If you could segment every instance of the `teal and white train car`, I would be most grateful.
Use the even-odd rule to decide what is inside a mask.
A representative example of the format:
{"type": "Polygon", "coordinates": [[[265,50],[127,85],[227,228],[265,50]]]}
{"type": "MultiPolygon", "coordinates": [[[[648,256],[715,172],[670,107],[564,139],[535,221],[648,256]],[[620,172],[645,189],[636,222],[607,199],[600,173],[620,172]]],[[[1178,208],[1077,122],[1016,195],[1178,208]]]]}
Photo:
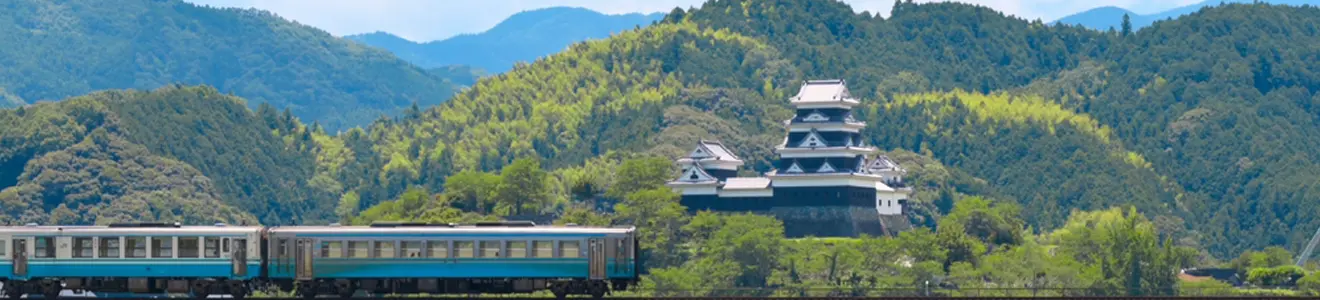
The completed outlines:
{"type": "Polygon", "coordinates": [[[32,224],[25,226],[0,226],[0,279],[4,284],[4,294],[15,300],[24,294],[37,294],[52,298],[63,289],[101,293],[187,293],[203,297],[209,294],[230,294],[239,299],[247,294],[249,281],[260,276],[261,258],[248,259],[250,253],[258,253],[263,227],[247,226],[181,226],[177,224],[135,224],[100,226],[39,226],[32,224]]]}
{"type": "Polygon", "coordinates": [[[635,227],[610,228],[567,226],[539,226],[529,223],[498,222],[471,225],[397,224],[375,224],[371,226],[273,227],[267,231],[268,279],[287,288],[294,285],[301,296],[310,297],[323,294],[352,295],[358,292],[381,293],[423,293],[442,294],[465,293],[523,293],[548,289],[560,297],[572,294],[587,294],[599,298],[611,289],[622,290],[638,281],[637,241],[635,227]]]}

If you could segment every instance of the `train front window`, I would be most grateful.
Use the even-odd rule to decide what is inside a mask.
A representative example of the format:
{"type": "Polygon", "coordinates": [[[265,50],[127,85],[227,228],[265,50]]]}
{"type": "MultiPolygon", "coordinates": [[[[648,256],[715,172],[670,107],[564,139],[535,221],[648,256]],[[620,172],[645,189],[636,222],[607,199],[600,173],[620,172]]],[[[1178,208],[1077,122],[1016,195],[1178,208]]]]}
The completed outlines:
{"type": "Polygon", "coordinates": [[[405,241],[401,243],[402,257],[411,258],[417,258],[422,257],[423,250],[422,249],[422,241],[405,241]]]}
{"type": "Polygon", "coordinates": [[[527,241],[510,241],[507,247],[508,253],[508,257],[515,258],[523,258],[527,257],[527,241]]]}
{"type": "Polygon", "coordinates": [[[178,240],[178,258],[199,258],[199,237],[179,237],[178,240]]]}
{"type": "Polygon", "coordinates": [[[370,253],[369,252],[370,249],[367,241],[349,241],[348,244],[348,256],[352,258],[368,258],[370,253]]]}
{"type": "Polygon", "coordinates": [[[73,240],[73,251],[72,256],[75,258],[92,258],[94,253],[93,252],[94,245],[92,237],[74,237],[73,240]]]}
{"type": "Polygon", "coordinates": [[[126,257],[131,258],[147,258],[147,246],[146,237],[126,237],[126,257]]]}
{"type": "Polygon", "coordinates": [[[120,249],[121,237],[100,237],[98,241],[99,245],[98,254],[98,258],[120,258],[120,249]]]}
{"type": "Polygon", "coordinates": [[[427,244],[429,255],[429,257],[434,258],[449,258],[449,246],[447,241],[428,241],[427,244]]]}
{"type": "Polygon", "coordinates": [[[579,241],[561,241],[560,248],[560,257],[567,258],[575,258],[579,257],[580,248],[579,241]]]}
{"type": "Polygon", "coordinates": [[[55,258],[55,237],[36,237],[34,245],[35,248],[34,255],[35,258],[55,258]]]}
{"type": "Polygon", "coordinates": [[[221,257],[220,248],[220,237],[206,237],[203,239],[204,249],[204,256],[207,258],[217,258],[221,257]]]}
{"type": "Polygon", "coordinates": [[[343,257],[343,242],[339,241],[323,241],[321,245],[322,258],[339,258],[343,257]]]}
{"type": "Polygon", "coordinates": [[[151,237],[152,249],[152,258],[172,258],[174,255],[173,250],[174,250],[172,237],[151,237]]]}
{"type": "Polygon", "coordinates": [[[553,258],[553,241],[533,241],[533,248],[534,248],[532,257],[543,258],[553,258]]]}

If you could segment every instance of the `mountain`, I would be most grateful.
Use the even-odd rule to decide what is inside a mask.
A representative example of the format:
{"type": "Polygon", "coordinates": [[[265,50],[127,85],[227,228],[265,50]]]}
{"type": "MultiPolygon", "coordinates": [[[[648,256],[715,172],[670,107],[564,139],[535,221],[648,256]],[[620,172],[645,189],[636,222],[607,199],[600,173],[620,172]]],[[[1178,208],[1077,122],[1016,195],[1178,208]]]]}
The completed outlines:
{"type": "MultiPolygon", "coordinates": [[[[938,174],[920,174],[922,191],[912,205],[920,224],[937,224],[967,198],[984,198],[1020,208],[1022,224],[1043,233],[1069,225],[1080,213],[1128,205],[1151,217],[1160,237],[1223,258],[1272,245],[1298,250],[1320,224],[1320,209],[1311,205],[1320,193],[1320,154],[1304,150],[1320,147],[1320,71],[1308,60],[1320,46],[1320,8],[1236,3],[1207,9],[1139,31],[1114,33],[1025,21],[986,8],[954,3],[898,4],[889,18],[855,13],[844,3],[825,1],[716,1],[690,10],[676,9],[655,25],[573,45],[549,57],[476,82],[449,101],[433,107],[407,106],[399,114],[335,136],[266,105],[249,111],[241,99],[207,87],[167,87],[150,92],[118,91],[92,93],[89,100],[42,103],[5,111],[0,126],[0,201],[19,208],[5,212],[13,220],[47,219],[92,209],[123,190],[114,176],[96,169],[114,163],[142,178],[175,179],[180,176],[148,176],[166,169],[207,178],[192,185],[172,181],[133,188],[158,193],[193,195],[201,203],[221,202],[266,223],[314,222],[395,216],[401,211],[435,213],[417,217],[450,220],[542,214],[593,222],[628,212],[591,209],[622,202],[666,176],[665,166],[699,139],[719,139],[748,161],[743,174],[769,171],[774,146],[782,141],[788,99],[806,79],[843,78],[863,103],[856,116],[867,123],[867,143],[925,161],[938,174]],[[133,153],[126,156],[97,156],[95,151],[133,153]],[[127,165],[120,157],[150,156],[127,165]],[[651,157],[650,163],[627,163],[638,157],[651,157]]],[[[665,197],[655,193],[631,200],[665,197]]]]}
{"type": "Polygon", "coordinates": [[[517,61],[531,62],[541,57],[563,50],[571,44],[591,39],[605,38],[615,33],[647,25],[661,18],[663,13],[607,15],[583,8],[569,7],[553,7],[516,13],[485,32],[474,34],[465,34],[438,41],[417,43],[383,32],[346,36],[345,38],[389,50],[402,58],[425,68],[433,68],[451,65],[465,65],[485,70],[492,73],[502,73],[512,68],[517,61]]]}
{"type": "Polygon", "coordinates": [[[1300,6],[1307,5],[1314,6],[1320,4],[1320,1],[1312,0],[1251,0],[1208,0],[1199,3],[1180,7],[1156,13],[1144,15],[1120,8],[1111,6],[1100,7],[1077,13],[1064,17],[1052,23],[1079,25],[1096,30],[1107,30],[1111,28],[1120,31],[1123,16],[1128,14],[1133,30],[1135,30],[1149,26],[1157,21],[1175,19],[1185,15],[1193,13],[1207,7],[1213,7],[1228,3],[1243,3],[1262,2],[1271,4],[1300,6]]]}
{"type": "Polygon", "coordinates": [[[330,211],[316,212],[316,207],[333,206],[336,195],[315,189],[316,159],[309,140],[298,139],[292,128],[301,127],[286,110],[283,117],[265,103],[257,113],[248,109],[244,101],[208,87],[178,87],[170,85],[150,92],[126,90],[102,91],[57,102],[41,103],[0,112],[0,177],[0,200],[4,221],[81,224],[135,221],[176,221],[201,224],[217,222],[269,224],[315,222],[328,218],[330,211]]]}
{"type": "Polygon", "coordinates": [[[29,103],[60,99],[106,89],[154,89],[171,83],[211,85],[224,92],[247,98],[253,106],[266,102],[280,108],[290,108],[297,117],[317,121],[333,130],[365,124],[383,115],[392,115],[416,102],[426,106],[437,104],[451,96],[453,85],[381,50],[340,39],[314,28],[294,23],[264,11],[202,7],[176,0],[135,0],[116,2],[81,0],[42,1],[19,0],[8,2],[0,13],[0,38],[6,46],[0,48],[0,89],[12,95],[0,103],[29,103]]]}

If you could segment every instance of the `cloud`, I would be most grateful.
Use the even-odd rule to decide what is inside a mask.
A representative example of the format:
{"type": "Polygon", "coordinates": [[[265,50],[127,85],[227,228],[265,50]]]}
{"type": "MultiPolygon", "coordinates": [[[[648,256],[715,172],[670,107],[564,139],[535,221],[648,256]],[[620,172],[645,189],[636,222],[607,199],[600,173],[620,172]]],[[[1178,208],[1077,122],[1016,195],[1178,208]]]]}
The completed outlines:
{"type": "MultiPolygon", "coordinates": [[[[319,28],[338,36],[379,31],[389,32],[414,41],[426,41],[442,39],[459,34],[483,32],[509,16],[522,11],[559,6],[583,7],[609,14],[667,12],[676,7],[698,7],[705,1],[699,0],[492,0],[470,1],[416,0],[184,0],[196,4],[223,7],[255,8],[270,11],[288,19],[319,28]]],[[[1062,0],[964,0],[958,1],[981,5],[1025,19],[1040,19],[1050,21],[1069,14],[1100,6],[1115,6],[1128,8],[1141,13],[1157,11],[1194,3],[1198,0],[1118,0],[1096,1],[1062,0]]],[[[868,11],[887,16],[894,0],[842,0],[858,11],[868,11]]],[[[945,0],[917,0],[917,2],[929,2],[945,0]]]]}

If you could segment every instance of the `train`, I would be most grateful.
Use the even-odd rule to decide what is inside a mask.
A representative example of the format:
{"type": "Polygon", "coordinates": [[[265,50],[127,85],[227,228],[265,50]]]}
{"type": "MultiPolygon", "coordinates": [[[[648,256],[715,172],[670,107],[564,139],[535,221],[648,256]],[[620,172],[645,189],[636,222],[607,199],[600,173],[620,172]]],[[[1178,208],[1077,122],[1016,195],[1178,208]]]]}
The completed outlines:
{"type": "Polygon", "coordinates": [[[0,226],[0,279],[4,296],[15,300],[26,294],[54,298],[67,289],[76,292],[189,295],[198,299],[220,294],[242,299],[256,291],[281,291],[309,299],[324,295],[350,298],[360,294],[447,294],[530,293],[548,290],[559,299],[575,294],[601,298],[614,291],[624,291],[638,282],[641,268],[635,227],[544,226],[528,222],[482,222],[473,224],[381,223],[364,226],[235,226],[224,224],[183,226],[177,223],[138,223],[97,226],[0,226]]]}

